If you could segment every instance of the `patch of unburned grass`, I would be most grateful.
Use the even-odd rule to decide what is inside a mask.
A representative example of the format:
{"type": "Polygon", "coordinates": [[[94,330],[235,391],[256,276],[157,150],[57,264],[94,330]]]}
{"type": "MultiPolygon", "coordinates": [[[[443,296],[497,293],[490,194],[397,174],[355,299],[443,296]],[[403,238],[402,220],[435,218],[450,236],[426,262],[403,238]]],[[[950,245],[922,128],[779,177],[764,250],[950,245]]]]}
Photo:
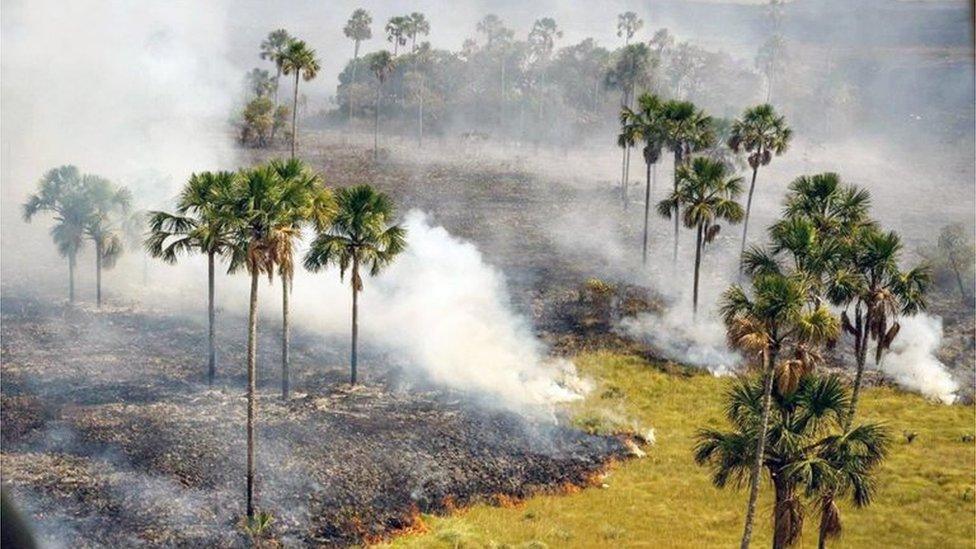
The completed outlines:
{"type": "MultiPolygon", "coordinates": [[[[568,495],[537,496],[512,509],[481,505],[444,517],[425,517],[431,531],[424,535],[402,537],[391,542],[393,547],[525,547],[541,544],[553,547],[728,547],[737,545],[744,515],[746,492],[712,487],[707,470],[694,464],[691,453],[697,429],[708,426],[725,427],[721,397],[730,380],[704,375],[673,375],[637,357],[602,352],[577,356],[577,367],[597,385],[588,398],[572,410],[580,425],[597,432],[655,427],[657,440],[645,459],[631,460],[614,467],[604,481],[608,488],[596,487],[568,495]]],[[[886,388],[866,390],[860,420],[883,421],[889,426],[894,440],[890,457],[879,475],[879,486],[873,505],[858,511],[842,505],[844,534],[837,547],[973,547],[976,542],[974,490],[976,486],[976,445],[972,440],[976,418],[973,406],[946,406],[929,402],[920,397],[886,388]],[[903,432],[917,433],[910,444],[903,432]]],[[[763,488],[755,547],[769,546],[771,500],[767,486],[763,488]]],[[[807,515],[802,547],[816,547],[817,515],[811,510],[807,515]]]]}

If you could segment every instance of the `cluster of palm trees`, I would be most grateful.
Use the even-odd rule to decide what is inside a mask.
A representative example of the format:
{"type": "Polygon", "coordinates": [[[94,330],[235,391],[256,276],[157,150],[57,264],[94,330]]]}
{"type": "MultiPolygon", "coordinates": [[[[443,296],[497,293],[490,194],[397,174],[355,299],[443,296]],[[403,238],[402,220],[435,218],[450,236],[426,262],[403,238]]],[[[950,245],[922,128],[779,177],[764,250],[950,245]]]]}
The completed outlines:
{"type": "Polygon", "coordinates": [[[276,71],[273,80],[266,71],[255,69],[248,73],[249,87],[255,97],[249,102],[244,111],[244,133],[241,138],[246,141],[246,135],[255,134],[259,144],[266,144],[269,140],[273,140],[276,129],[281,125],[281,120],[287,116],[287,109],[279,105],[279,87],[281,76],[294,76],[293,99],[291,114],[291,157],[295,158],[298,131],[297,124],[297,115],[299,104],[299,79],[310,81],[316,77],[321,67],[316,52],[304,41],[291,36],[285,29],[277,29],[269,34],[260,46],[260,57],[273,63],[276,71]]]}
{"type": "MultiPolygon", "coordinates": [[[[396,68],[399,48],[410,44],[409,59],[406,63],[409,67],[415,90],[412,94],[416,100],[418,112],[417,118],[418,140],[421,145],[423,140],[424,100],[426,95],[424,74],[419,69],[429,61],[430,45],[425,42],[418,45],[417,38],[430,34],[430,24],[425,15],[419,12],[413,12],[407,15],[391,17],[385,27],[386,39],[395,46],[392,53],[386,50],[380,50],[365,57],[363,63],[375,79],[375,99],[373,111],[374,125],[374,161],[378,154],[379,115],[382,104],[383,85],[396,68]]],[[[359,49],[362,42],[372,37],[372,17],[365,9],[355,9],[344,27],[344,34],[354,42],[354,56],[350,65],[352,72],[349,84],[358,82],[357,75],[359,68],[359,49]]],[[[353,98],[348,97],[348,119],[351,120],[353,115],[353,98]]]]}
{"type": "Polygon", "coordinates": [[[271,280],[277,275],[281,279],[282,301],[281,397],[289,399],[289,296],[295,273],[295,252],[304,230],[311,230],[315,235],[303,260],[306,268],[314,272],[335,264],[343,277],[349,271],[353,298],[352,318],[351,383],[357,383],[358,295],[363,289],[362,274],[376,275],[405,248],[405,230],[394,222],[395,206],[387,196],[367,185],[331,190],[300,159],[271,160],[263,165],[234,172],[206,172],[194,174],[185,185],[178,199],[175,213],[151,212],[145,246],[149,254],[172,264],[185,254],[202,253],[208,258],[208,310],[209,328],[208,381],[213,384],[216,374],[215,332],[215,266],[218,261],[226,261],[230,273],[245,271],[250,277],[247,349],[248,418],[247,517],[253,517],[254,443],[257,326],[259,277],[266,276],[271,280]]]}
{"type": "Polygon", "coordinates": [[[749,483],[749,495],[742,546],[747,548],[751,538],[762,469],[767,471],[774,487],[774,547],[794,546],[802,531],[806,496],[820,515],[820,547],[840,533],[841,523],[836,500],[848,495],[856,507],[869,504],[873,493],[873,472],[884,458],[889,439],[885,430],[875,424],[854,425],[869,350],[877,367],[900,331],[899,318],[923,310],[930,277],[926,265],[902,269],[900,236],[884,230],[870,216],[870,195],[865,189],[843,183],[835,172],[798,177],[791,183],[785,199],[783,217],[768,228],[768,245],[750,247],[742,256],[742,269],[750,278],[748,286],[733,284],[722,296],[720,307],[730,344],[759,366],[761,376],[740,381],[729,393],[727,414],[734,431],[702,430],[695,459],[712,467],[716,486],[749,483]],[[850,387],[838,378],[817,373],[825,347],[839,344],[842,334],[847,334],[856,371],[850,387]]]}
{"type": "MultiPolygon", "coordinates": [[[[774,154],[784,153],[793,133],[771,105],[763,104],[748,109],[723,132],[722,124],[688,101],[676,100],[663,100],[654,94],[644,93],[638,97],[635,108],[625,106],[621,109],[618,145],[626,151],[640,145],[646,167],[642,244],[642,261],[647,264],[649,217],[657,165],[666,147],[673,155],[674,175],[672,192],[657,204],[657,210],[664,217],[674,220],[673,262],[677,262],[680,224],[696,232],[693,286],[693,310],[697,313],[701,263],[703,248],[715,239],[721,228],[719,221],[735,223],[745,220],[742,239],[744,249],[747,235],[748,221],[759,167],[769,164],[774,154]],[[736,163],[729,159],[741,151],[747,152],[752,175],[747,204],[744,209],[736,200],[742,192],[742,178],[735,175],[736,163]],[[719,150],[726,145],[718,140],[721,133],[726,133],[728,150],[719,150]]],[[[620,189],[625,208],[628,202],[627,155],[622,159],[624,174],[621,178],[620,189]]]]}
{"type": "Polygon", "coordinates": [[[130,212],[131,195],[127,188],[118,186],[103,177],[91,174],[83,174],[75,165],[65,165],[50,170],[44,174],[38,184],[38,189],[23,205],[23,218],[28,222],[41,212],[51,213],[55,223],[51,230],[51,236],[61,256],[67,259],[69,270],[69,301],[75,302],[75,272],[77,264],[77,256],[86,241],[91,241],[95,249],[96,277],[96,303],[99,308],[102,302],[102,270],[112,268],[122,253],[126,230],[134,213],[130,212]]]}

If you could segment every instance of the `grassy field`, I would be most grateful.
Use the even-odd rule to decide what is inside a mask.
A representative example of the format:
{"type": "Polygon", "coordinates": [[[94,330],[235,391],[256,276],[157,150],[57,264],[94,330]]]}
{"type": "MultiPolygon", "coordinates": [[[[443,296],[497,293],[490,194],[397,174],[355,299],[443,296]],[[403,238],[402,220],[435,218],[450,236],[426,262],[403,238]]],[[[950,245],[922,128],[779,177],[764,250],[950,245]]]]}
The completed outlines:
{"type": "MultiPolygon", "coordinates": [[[[446,517],[425,517],[428,532],[397,538],[391,547],[730,547],[737,545],[744,513],[745,491],[714,489],[704,468],[695,465],[691,457],[695,431],[702,426],[726,426],[722,412],[722,394],[729,381],[705,375],[670,375],[638,358],[602,353],[582,355],[576,360],[581,372],[599,384],[577,411],[578,420],[591,426],[607,425],[607,421],[635,421],[639,426],[656,428],[656,443],[646,457],[615,465],[601,485],[572,494],[534,497],[514,507],[476,506],[446,517]]],[[[973,547],[976,542],[974,491],[976,487],[976,444],[961,437],[974,434],[974,406],[945,406],[889,389],[872,389],[865,394],[862,418],[885,421],[895,437],[892,452],[879,477],[879,488],[874,505],[859,511],[843,506],[844,533],[837,547],[973,547]],[[905,431],[918,433],[913,443],[906,442],[905,431]]],[[[770,545],[771,499],[761,498],[756,547],[770,545]]],[[[811,510],[806,519],[802,547],[816,547],[817,518],[811,510]]]]}

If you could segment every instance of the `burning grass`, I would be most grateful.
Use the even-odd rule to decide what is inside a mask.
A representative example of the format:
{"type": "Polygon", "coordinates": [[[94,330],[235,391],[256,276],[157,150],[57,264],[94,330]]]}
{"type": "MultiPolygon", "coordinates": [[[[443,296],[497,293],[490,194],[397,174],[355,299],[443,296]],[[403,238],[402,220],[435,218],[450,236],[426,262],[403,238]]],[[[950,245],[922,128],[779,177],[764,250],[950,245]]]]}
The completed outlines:
{"type": "MultiPolygon", "coordinates": [[[[604,352],[577,356],[577,367],[599,385],[577,409],[578,414],[595,415],[602,407],[623,405],[622,410],[657,429],[656,441],[645,459],[625,461],[612,467],[599,488],[586,489],[574,494],[531,497],[515,510],[479,505],[448,517],[427,517],[428,534],[395,539],[391,547],[525,547],[529,544],[553,547],[601,547],[610,546],[725,547],[737,545],[741,529],[746,493],[713,488],[706,470],[693,464],[691,449],[697,428],[723,426],[722,394],[729,380],[705,375],[675,376],[640,358],[604,352]],[[616,399],[602,398],[612,386],[616,399]]],[[[944,406],[889,387],[867,389],[862,410],[866,419],[886,421],[893,434],[908,430],[919,433],[912,444],[899,440],[879,475],[879,489],[872,506],[859,511],[843,505],[844,534],[840,543],[846,547],[972,547],[976,539],[974,522],[976,483],[976,446],[973,442],[976,409],[971,405],[944,406]]],[[[810,512],[801,546],[816,547],[816,516],[810,512]]],[[[755,546],[767,546],[770,542],[767,519],[758,520],[755,546]]],[[[767,518],[771,501],[764,492],[758,509],[767,518]]]]}

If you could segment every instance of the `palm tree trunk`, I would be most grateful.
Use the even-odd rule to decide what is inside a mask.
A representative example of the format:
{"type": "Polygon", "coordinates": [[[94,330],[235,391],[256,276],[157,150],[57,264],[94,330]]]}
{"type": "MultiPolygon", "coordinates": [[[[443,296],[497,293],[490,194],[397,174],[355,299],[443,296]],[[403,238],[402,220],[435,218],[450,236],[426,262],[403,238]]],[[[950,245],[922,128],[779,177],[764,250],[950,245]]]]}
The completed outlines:
{"type": "Polygon", "coordinates": [[[76,253],[72,252],[69,256],[68,260],[69,266],[69,302],[74,303],[75,299],[75,275],[76,257],[76,253]]]}
{"type": "Polygon", "coordinates": [[[747,233],[752,201],[758,170],[758,164],[754,167],[747,201],[747,205],[743,222],[743,232],[739,260],[739,273],[741,277],[743,266],[742,257],[744,253],[747,239],[747,233]]]}
{"type": "Polygon", "coordinates": [[[693,290],[693,318],[697,318],[697,313],[699,290],[699,281],[701,258],[703,232],[704,230],[702,224],[699,224],[697,228],[695,258],[694,275],[693,290]]]}
{"type": "Polygon", "coordinates": [[[286,276],[281,276],[282,284],[282,399],[286,401],[289,397],[289,287],[290,277],[286,276]]]}
{"type": "MultiPolygon", "coordinates": [[[[276,117],[278,106],[278,95],[279,85],[281,73],[281,65],[276,61],[276,76],[274,82],[274,94],[273,92],[274,109],[272,115],[276,117]]],[[[276,124],[273,123],[271,127],[271,134],[270,139],[273,141],[276,134],[276,124]]]]}
{"type": "Polygon", "coordinates": [[[802,515],[796,513],[796,496],[794,488],[788,480],[774,476],[775,497],[774,514],[773,549],[785,549],[795,543],[796,533],[802,530],[802,515]]]}
{"type": "Polygon", "coordinates": [[[358,258],[353,258],[352,283],[352,314],[351,337],[351,384],[356,386],[357,380],[357,354],[358,332],[358,291],[359,271],[358,258]]]}
{"type": "Polygon", "coordinates": [[[251,278],[248,330],[247,369],[247,459],[246,486],[246,514],[248,519],[252,519],[254,515],[253,499],[255,472],[255,440],[254,433],[256,417],[256,355],[257,339],[258,273],[257,269],[252,269],[251,278]]]}
{"type": "Polygon", "coordinates": [[[215,254],[209,251],[208,256],[208,321],[209,325],[208,330],[208,384],[212,387],[214,383],[216,362],[215,357],[215,254]]]}
{"type": "Polygon", "coordinates": [[[373,153],[374,163],[378,158],[378,124],[381,94],[382,81],[381,80],[377,88],[376,99],[374,111],[374,155],[373,153]]]}
{"type": "MultiPolygon", "coordinates": [[[[349,85],[351,90],[356,83],[356,75],[358,67],[358,54],[360,46],[360,42],[358,39],[353,42],[355,43],[354,50],[354,58],[351,79],[349,85]]],[[[348,117],[348,121],[351,121],[353,109],[353,97],[351,93],[347,96],[348,117]]]]}
{"type": "MultiPolygon", "coordinates": [[[[620,182],[620,186],[621,200],[625,202],[624,195],[626,171],[627,151],[627,147],[625,146],[622,151],[621,177],[620,182]]],[[[621,110],[625,108],[628,103],[627,92],[626,87],[622,93],[621,102],[621,110]]]]}
{"type": "Polygon", "coordinates": [[[97,243],[95,253],[96,251],[96,299],[97,307],[101,307],[101,294],[102,252],[102,246],[97,243]]]}
{"type": "Polygon", "coordinates": [[[295,78],[293,108],[292,143],[291,141],[291,158],[295,158],[297,134],[297,102],[298,96],[299,74],[300,71],[296,69],[295,78]]]}
{"type": "Polygon", "coordinates": [[[763,355],[764,363],[763,367],[764,383],[764,390],[760,428],[755,459],[751,470],[750,489],[743,535],[740,545],[740,549],[749,549],[755,517],[756,506],[758,495],[761,470],[764,456],[766,437],[768,429],[773,381],[773,365],[775,364],[776,348],[769,348],[763,355]]]}
{"type": "MultiPolygon", "coordinates": [[[[674,213],[674,237],[672,262],[673,266],[677,263],[678,250],[679,246],[679,206],[676,202],[674,213]]],[[[674,153],[674,192],[677,193],[678,189],[678,171],[682,160],[680,152],[676,151],[674,153]]]]}
{"type": "Polygon", "coordinates": [[[651,196],[650,188],[651,182],[651,163],[647,162],[646,167],[645,204],[644,211],[644,223],[643,230],[642,253],[642,263],[645,267],[647,264],[648,235],[649,217],[649,211],[651,196]]]}
{"type": "Polygon", "coordinates": [[[845,431],[849,428],[855,415],[859,399],[866,359],[866,353],[868,345],[867,323],[863,324],[866,328],[862,329],[859,318],[855,328],[855,345],[856,373],[852,391],[851,399],[847,416],[844,421],[844,425],[845,431]]]}
{"type": "Polygon", "coordinates": [[[278,104],[278,95],[279,85],[281,73],[281,67],[280,63],[276,62],[276,73],[274,91],[274,107],[276,111],[278,104]]]}

